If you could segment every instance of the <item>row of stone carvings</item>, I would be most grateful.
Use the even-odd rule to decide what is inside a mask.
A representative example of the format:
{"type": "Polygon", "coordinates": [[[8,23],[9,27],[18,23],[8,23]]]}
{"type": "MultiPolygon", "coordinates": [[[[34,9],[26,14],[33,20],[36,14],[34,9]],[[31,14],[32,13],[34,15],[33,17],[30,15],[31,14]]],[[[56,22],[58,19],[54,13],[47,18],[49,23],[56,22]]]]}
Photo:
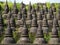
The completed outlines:
{"type": "MultiPolygon", "coordinates": [[[[39,20],[37,25],[37,21],[35,17],[32,19],[32,21],[31,21],[31,26],[30,29],[28,31],[27,24],[26,24],[26,21],[25,18],[22,18],[22,21],[23,23],[22,24],[19,24],[19,26],[17,25],[20,28],[18,29],[18,33],[20,37],[19,40],[17,41],[17,44],[25,44],[25,43],[27,44],[27,43],[30,43],[30,39],[29,39],[29,32],[30,34],[36,34],[34,42],[33,42],[34,44],[45,44],[46,42],[44,38],[44,34],[48,35],[49,34],[49,28],[50,28],[50,30],[53,30],[51,31],[51,37],[50,39],[49,42],[48,42],[49,44],[59,44],[60,42],[59,40],[60,39],[58,34],[58,31],[59,31],[59,25],[58,25],[58,20],[57,20],[55,15],[52,22],[52,24],[50,25],[50,27],[49,27],[49,25],[48,25],[48,21],[47,22],[46,15],[45,14],[43,20],[39,20]],[[51,26],[51,25],[53,25],[51,26]],[[50,28],[50,27],[52,27],[50,28]],[[51,29],[52,28],[52,29],[51,29]]],[[[14,18],[12,17],[12,18],[7,20],[8,22],[7,22],[7,29],[5,31],[4,37],[3,39],[2,42],[1,42],[2,44],[10,44],[11,43],[12,44],[12,43],[16,43],[13,37],[13,33],[14,31],[17,31],[17,30],[15,30],[15,23],[14,23],[14,18]]],[[[4,30],[4,27],[3,27],[4,25],[3,25],[3,18],[2,18],[2,15],[0,15],[0,35],[2,35],[2,32],[4,30]]],[[[25,17],[24,15],[23,17],[25,17]]],[[[17,20],[20,21],[20,20],[17,20]]]]}
{"type": "Polygon", "coordinates": [[[19,13],[18,13],[15,1],[14,3],[14,7],[12,11],[9,11],[9,8],[7,2],[6,3],[4,12],[0,15],[0,35],[1,37],[3,32],[4,32],[4,37],[2,41],[1,40],[1,44],[13,44],[13,43],[17,44],[15,43],[20,44],[27,44],[32,43],[30,41],[29,34],[37,35],[35,37],[35,41],[34,39],[33,44],[58,44],[60,43],[59,33],[58,35],[60,24],[60,14],[59,11],[60,13],[59,9],[60,10],[59,8],[57,12],[56,13],[56,9],[53,5],[51,10],[51,8],[49,9],[47,9],[46,5],[43,5],[44,8],[40,9],[38,4],[36,9],[31,7],[31,4],[29,4],[28,12],[26,9],[24,4],[22,3],[21,9],[20,9],[19,13]],[[13,33],[14,31],[18,31],[16,32],[18,33],[20,37],[18,41],[16,42],[13,37],[13,33]],[[49,33],[49,29],[51,32],[51,37],[49,41],[47,42],[49,43],[46,43],[46,40],[44,38],[44,34],[48,35],[49,33]],[[6,27],[7,27],[6,31],[5,29],[6,27]],[[17,27],[18,29],[19,30],[16,29],[17,27]],[[5,32],[4,31],[5,30],[5,32]]]}

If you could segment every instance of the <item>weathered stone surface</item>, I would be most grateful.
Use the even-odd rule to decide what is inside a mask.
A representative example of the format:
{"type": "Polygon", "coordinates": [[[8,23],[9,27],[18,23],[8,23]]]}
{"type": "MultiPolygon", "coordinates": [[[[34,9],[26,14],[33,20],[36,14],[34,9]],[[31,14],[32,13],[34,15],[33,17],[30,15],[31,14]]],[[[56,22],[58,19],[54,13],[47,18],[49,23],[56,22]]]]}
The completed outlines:
{"type": "Polygon", "coordinates": [[[20,21],[22,18],[22,13],[20,11],[17,16],[16,25],[19,26],[20,25],[20,21]]]}
{"type": "Polygon", "coordinates": [[[34,44],[45,44],[46,42],[45,43],[43,32],[41,23],[42,23],[41,21],[38,25],[38,27],[35,40],[34,39],[34,44]]]}
{"type": "Polygon", "coordinates": [[[59,28],[59,26],[58,21],[56,17],[56,12],[54,12],[54,15],[53,24],[54,22],[57,28],[58,30],[59,28]]]}
{"type": "Polygon", "coordinates": [[[18,12],[18,10],[16,4],[16,0],[14,0],[13,11],[12,13],[15,14],[19,13],[18,12]]]}
{"type": "Polygon", "coordinates": [[[17,17],[18,11],[16,4],[16,0],[14,0],[14,6],[13,4],[12,14],[14,17],[15,19],[17,17]]]}
{"type": "Polygon", "coordinates": [[[37,20],[42,20],[42,17],[41,12],[38,12],[37,15],[37,20]]]}
{"type": "Polygon", "coordinates": [[[49,34],[48,33],[49,29],[48,31],[49,27],[46,16],[45,14],[42,22],[43,33],[49,34]]]}
{"type": "Polygon", "coordinates": [[[11,16],[10,23],[12,30],[15,31],[16,23],[15,25],[15,20],[13,16],[11,16]]]}
{"type": "Polygon", "coordinates": [[[1,43],[4,44],[11,44],[15,43],[15,41],[13,37],[13,33],[10,25],[10,22],[8,22],[8,26],[6,31],[5,32],[5,36],[1,43]]]}
{"type": "Polygon", "coordinates": [[[6,20],[7,16],[7,15],[9,11],[9,7],[7,1],[7,0],[6,1],[6,2],[4,10],[2,13],[3,13],[3,18],[5,18],[6,20]]]}
{"type": "Polygon", "coordinates": [[[17,20],[20,20],[22,17],[22,13],[20,11],[17,16],[17,20]]]}
{"type": "Polygon", "coordinates": [[[42,24],[43,27],[47,27],[48,25],[47,19],[45,14],[42,22],[43,22],[43,26],[42,24]]]}
{"type": "Polygon", "coordinates": [[[38,25],[40,20],[41,22],[43,18],[42,19],[42,15],[41,12],[38,12],[37,15],[37,23],[38,25]]]}
{"type": "Polygon", "coordinates": [[[32,15],[30,11],[29,13],[28,11],[27,16],[26,24],[31,25],[32,19],[32,15]]]}
{"type": "Polygon", "coordinates": [[[49,41],[49,44],[59,44],[59,40],[58,31],[56,26],[54,22],[53,24],[52,33],[51,32],[51,37],[49,41]]]}
{"type": "Polygon", "coordinates": [[[7,16],[7,20],[10,19],[12,15],[11,10],[10,10],[7,16]]]}
{"type": "Polygon", "coordinates": [[[33,16],[34,18],[32,20],[30,31],[30,33],[36,33],[37,29],[37,18],[36,20],[35,16],[33,16]]]}
{"type": "Polygon", "coordinates": [[[53,24],[52,20],[53,21],[52,19],[52,14],[51,16],[50,12],[48,12],[47,17],[47,19],[49,27],[52,26],[52,22],[53,24]]]}
{"type": "Polygon", "coordinates": [[[43,11],[45,15],[45,12],[48,12],[48,9],[46,5],[47,4],[43,5],[43,11]]]}
{"type": "Polygon", "coordinates": [[[28,33],[29,32],[27,28],[26,23],[24,21],[24,25],[22,29],[21,36],[17,43],[18,44],[25,44],[30,43],[30,41],[28,33]]]}
{"type": "Polygon", "coordinates": [[[6,26],[7,25],[9,20],[10,20],[12,15],[11,10],[10,10],[7,15],[5,22],[6,26]]]}

